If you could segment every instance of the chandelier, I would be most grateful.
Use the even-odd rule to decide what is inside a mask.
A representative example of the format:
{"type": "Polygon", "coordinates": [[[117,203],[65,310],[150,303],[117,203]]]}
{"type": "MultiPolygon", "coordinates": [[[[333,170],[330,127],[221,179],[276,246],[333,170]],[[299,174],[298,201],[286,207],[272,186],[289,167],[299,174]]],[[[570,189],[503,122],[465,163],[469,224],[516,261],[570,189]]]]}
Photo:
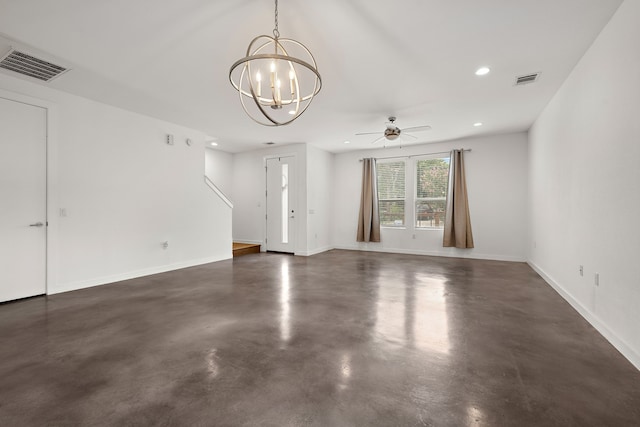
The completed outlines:
{"type": "Polygon", "coordinates": [[[261,35],[254,38],[248,46],[246,56],[238,60],[231,67],[229,73],[230,82],[238,92],[243,109],[251,119],[260,124],[268,126],[278,126],[290,124],[307,109],[315,95],[320,91],[322,83],[314,57],[303,44],[293,39],[281,38],[278,28],[278,0],[275,0],[275,14],[273,36],[261,35]]]}

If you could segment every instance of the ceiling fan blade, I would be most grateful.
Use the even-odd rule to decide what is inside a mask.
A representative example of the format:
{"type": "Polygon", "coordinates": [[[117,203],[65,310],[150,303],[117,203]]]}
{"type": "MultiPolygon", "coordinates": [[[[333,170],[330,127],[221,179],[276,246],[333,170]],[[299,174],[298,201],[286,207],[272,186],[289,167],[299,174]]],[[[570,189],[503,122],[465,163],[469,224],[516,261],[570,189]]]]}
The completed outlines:
{"type": "Polygon", "coordinates": [[[374,144],[386,138],[383,136],[379,138],[378,138],[371,143],[374,144]]]}
{"type": "Polygon", "coordinates": [[[354,134],[357,136],[364,135],[370,135],[379,134],[382,132],[376,131],[378,132],[372,132],[358,133],[354,134]]]}
{"type": "Polygon", "coordinates": [[[408,134],[404,132],[402,133],[402,137],[409,137],[414,139],[418,139],[418,137],[408,134]]]}
{"type": "Polygon", "coordinates": [[[422,125],[424,126],[419,126],[407,128],[401,129],[404,131],[414,131],[412,132],[421,131],[426,131],[431,129],[431,126],[427,125],[422,125]]]}

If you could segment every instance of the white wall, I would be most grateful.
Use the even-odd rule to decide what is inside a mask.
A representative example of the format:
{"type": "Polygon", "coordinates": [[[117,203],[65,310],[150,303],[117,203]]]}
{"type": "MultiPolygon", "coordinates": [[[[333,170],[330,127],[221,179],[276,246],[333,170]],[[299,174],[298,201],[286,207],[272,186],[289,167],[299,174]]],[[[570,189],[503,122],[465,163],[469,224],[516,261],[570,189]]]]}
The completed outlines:
{"type": "Polygon", "coordinates": [[[233,154],[215,149],[205,147],[205,175],[230,199],[233,203],[233,154]]]}
{"type": "Polygon", "coordinates": [[[640,1],[627,0],[621,6],[530,130],[530,247],[529,262],[551,284],[634,364],[640,369],[640,231],[637,223],[640,216],[640,122],[637,117],[640,111],[640,60],[640,1]],[[584,265],[584,276],[579,275],[579,265],[584,265]],[[599,273],[599,286],[595,285],[595,273],[599,273]]]}
{"type": "Polygon", "coordinates": [[[8,97],[27,96],[48,106],[50,123],[48,147],[48,257],[49,261],[48,293],[60,292],[227,258],[231,258],[231,212],[204,183],[204,135],[197,131],[67,94],[5,75],[0,75],[0,94],[8,97]],[[175,145],[167,145],[164,138],[167,133],[175,134],[175,145]],[[60,217],[60,208],[66,209],[67,217],[60,217]],[[162,241],[169,241],[168,249],[161,248],[162,241]],[[195,143],[190,147],[185,144],[186,137],[195,143]]]}
{"type": "Polygon", "coordinates": [[[307,246],[306,255],[313,255],[333,248],[331,240],[331,236],[333,209],[333,154],[309,145],[307,149],[307,201],[308,205],[307,236],[307,246]]]}
{"type": "Polygon", "coordinates": [[[278,145],[260,150],[233,154],[233,201],[234,205],[233,220],[233,241],[261,244],[263,252],[265,249],[264,242],[266,230],[265,217],[265,195],[266,185],[265,158],[271,156],[295,154],[297,168],[296,172],[297,176],[296,237],[295,254],[305,255],[307,251],[307,147],[305,143],[286,145],[278,145]]]}
{"type": "Polygon", "coordinates": [[[333,230],[332,241],[336,248],[489,259],[520,261],[525,261],[527,181],[527,138],[525,133],[517,133],[403,147],[344,153],[335,156],[333,194],[334,192],[333,230]],[[414,229],[410,224],[405,228],[381,228],[381,243],[356,243],[357,221],[360,200],[362,165],[359,159],[366,157],[377,157],[400,156],[449,151],[454,148],[473,149],[465,154],[465,161],[468,193],[475,249],[442,248],[443,231],[432,229],[414,229]]]}

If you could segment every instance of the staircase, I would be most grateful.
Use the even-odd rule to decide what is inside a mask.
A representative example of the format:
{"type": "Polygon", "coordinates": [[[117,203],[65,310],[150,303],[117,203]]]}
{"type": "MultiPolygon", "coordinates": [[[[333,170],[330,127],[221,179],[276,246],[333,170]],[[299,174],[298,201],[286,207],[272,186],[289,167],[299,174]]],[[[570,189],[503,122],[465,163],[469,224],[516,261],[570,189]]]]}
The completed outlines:
{"type": "Polygon", "coordinates": [[[259,244],[249,244],[243,243],[233,242],[233,257],[237,257],[239,256],[251,254],[260,253],[260,249],[261,245],[259,244]]]}

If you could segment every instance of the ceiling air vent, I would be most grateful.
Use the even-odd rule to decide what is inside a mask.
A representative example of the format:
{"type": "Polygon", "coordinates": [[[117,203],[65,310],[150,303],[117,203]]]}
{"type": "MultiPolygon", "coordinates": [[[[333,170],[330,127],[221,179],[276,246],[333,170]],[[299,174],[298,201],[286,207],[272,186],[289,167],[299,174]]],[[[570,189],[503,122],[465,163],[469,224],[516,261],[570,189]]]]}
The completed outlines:
{"type": "Polygon", "coordinates": [[[515,81],[515,85],[522,85],[535,82],[539,78],[540,74],[540,72],[536,72],[538,73],[526,74],[528,75],[517,76],[515,81]]]}
{"type": "Polygon", "coordinates": [[[57,65],[12,48],[7,54],[0,59],[0,68],[6,69],[20,74],[48,82],[67,71],[67,68],[57,65]]]}

